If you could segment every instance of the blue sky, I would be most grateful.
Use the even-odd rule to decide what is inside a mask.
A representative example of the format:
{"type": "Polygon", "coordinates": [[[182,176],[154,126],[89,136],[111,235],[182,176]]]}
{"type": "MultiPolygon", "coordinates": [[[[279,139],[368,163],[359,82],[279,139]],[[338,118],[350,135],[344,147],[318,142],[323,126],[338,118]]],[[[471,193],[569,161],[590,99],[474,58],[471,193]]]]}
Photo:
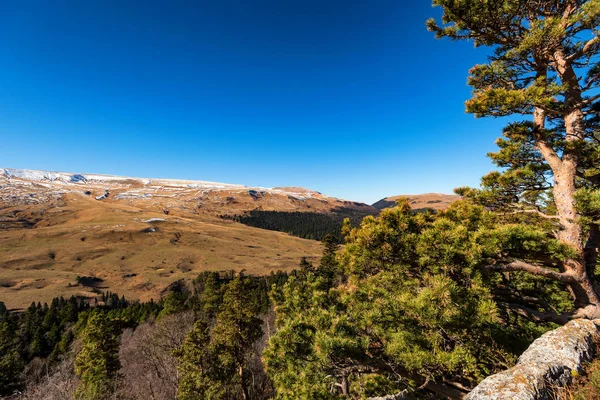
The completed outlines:
{"type": "Polygon", "coordinates": [[[338,197],[370,203],[388,195],[451,191],[455,186],[478,185],[480,177],[493,167],[484,154],[495,149],[494,139],[500,135],[502,120],[478,119],[464,113],[464,102],[471,94],[466,82],[468,68],[485,60],[485,51],[467,43],[438,41],[425,29],[425,19],[442,13],[427,1],[368,0],[204,1],[10,1],[0,0],[0,167],[40,169],[150,177],[197,179],[265,186],[302,186],[338,197]]]}

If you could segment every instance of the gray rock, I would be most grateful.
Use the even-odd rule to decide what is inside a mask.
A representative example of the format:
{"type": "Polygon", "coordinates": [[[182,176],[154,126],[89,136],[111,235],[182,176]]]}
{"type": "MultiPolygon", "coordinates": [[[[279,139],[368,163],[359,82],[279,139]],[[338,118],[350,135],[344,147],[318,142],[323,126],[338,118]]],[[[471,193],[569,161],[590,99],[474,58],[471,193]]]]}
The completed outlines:
{"type": "Polygon", "coordinates": [[[582,363],[589,360],[593,357],[595,349],[594,343],[600,335],[600,320],[585,320],[581,319],[572,321],[560,328],[546,333],[532,343],[528,349],[520,356],[515,366],[507,370],[488,377],[472,390],[466,400],[543,400],[548,399],[550,388],[567,384],[572,378],[574,371],[581,372],[582,363]]]}

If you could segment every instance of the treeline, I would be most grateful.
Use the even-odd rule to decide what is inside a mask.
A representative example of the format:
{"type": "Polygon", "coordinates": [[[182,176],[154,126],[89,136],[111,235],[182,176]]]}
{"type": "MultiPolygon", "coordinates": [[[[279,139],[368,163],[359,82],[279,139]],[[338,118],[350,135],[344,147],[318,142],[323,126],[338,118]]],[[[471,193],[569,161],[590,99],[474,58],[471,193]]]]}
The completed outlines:
{"type": "Polygon", "coordinates": [[[31,375],[39,374],[40,371],[25,370],[28,366],[34,368],[34,361],[44,360],[43,365],[46,371],[52,369],[69,350],[70,346],[76,335],[85,326],[90,315],[100,313],[107,315],[111,320],[119,320],[122,328],[135,326],[157,315],[163,306],[152,301],[146,303],[130,302],[112,292],[106,292],[91,302],[87,298],[73,297],[66,299],[62,297],[53,299],[50,304],[32,303],[24,312],[14,313],[7,310],[4,303],[0,302],[0,395],[12,394],[22,389],[25,383],[27,372],[31,375]]]}
{"type": "Polygon", "coordinates": [[[239,398],[238,394],[245,392],[253,398],[269,398],[274,391],[259,358],[267,336],[273,328],[269,294],[270,288],[282,286],[288,279],[288,273],[278,272],[262,277],[253,277],[231,271],[226,273],[208,272],[199,275],[194,281],[173,286],[172,291],[158,302],[130,301],[111,292],[102,293],[98,298],[56,298],[49,304],[34,303],[23,312],[10,312],[0,301],[0,396],[28,399],[76,398],[81,399],[128,398],[198,398],[198,374],[212,390],[218,390],[218,398],[239,398]],[[132,385],[139,388],[140,397],[130,392],[132,385]]]}
{"type": "Polygon", "coordinates": [[[341,228],[345,219],[348,218],[353,226],[357,226],[366,215],[377,215],[377,210],[369,211],[343,207],[333,209],[330,213],[268,211],[254,210],[244,214],[231,217],[226,217],[249,226],[288,233],[288,234],[306,239],[319,240],[323,240],[327,235],[331,235],[336,238],[339,243],[343,242],[343,237],[341,233],[341,228]]]}

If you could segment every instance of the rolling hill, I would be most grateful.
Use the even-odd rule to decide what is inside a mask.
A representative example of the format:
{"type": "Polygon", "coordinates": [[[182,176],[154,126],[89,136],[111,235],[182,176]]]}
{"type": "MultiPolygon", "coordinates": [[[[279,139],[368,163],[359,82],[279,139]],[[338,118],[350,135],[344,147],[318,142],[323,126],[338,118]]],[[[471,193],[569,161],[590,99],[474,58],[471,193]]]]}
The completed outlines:
{"type": "Polygon", "coordinates": [[[387,197],[376,202],[372,206],[380,210],[395,206],[398,199],[403,198],[408,198],[412,209],[416,211],[428,209],[428,208],[436,210],[444,210],[455,201],[459,200],[461,196],[445,194],[437,193],[426,193],[428,194],[410,195],[400,195],[387,197]]]}

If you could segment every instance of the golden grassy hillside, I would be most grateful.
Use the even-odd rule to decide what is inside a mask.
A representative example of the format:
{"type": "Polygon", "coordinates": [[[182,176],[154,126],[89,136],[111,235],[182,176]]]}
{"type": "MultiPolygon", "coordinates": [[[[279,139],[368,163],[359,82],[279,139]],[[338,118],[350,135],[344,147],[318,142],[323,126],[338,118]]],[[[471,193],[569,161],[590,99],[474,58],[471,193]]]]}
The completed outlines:
{"type": "Polygon", "coordinates": [[[250,274],[263,274],[278,270],[289,270],[297,266],[301,256],[317,257],[320,253],[320,243],[293,237],[282,233],[258,229],[222,219],[210,214],[180,209],[167,215],[159,210],[163,206],[149,207],[148,201],[137,207],[126,202],[97,201],[93,197],[77,193],[67,193],[38,203],[20,204],[0,203],[0,299],[10,308],[23,308],[33,301],[50,301],[53,297],[74,295],[93,296],[95,290],[109,290],[126,296],[143,300],[156,299],[170,283],[183,278],[193,278],[204,270],[245,270],[250,274]]]}
{"type": "Polygon", "coordinates": [[[460,199],[461,196],[436,193],[426,193],[428,194],[412,195],[400,195],[387,197],[373,204],[373,206],[381,210],[387,208],[395,206],[398,199],[403,198],[408,198],[410,205],[413,210],[420,210],[430,208],[436,210],[444,210],[452,203],[460,199]]]}

